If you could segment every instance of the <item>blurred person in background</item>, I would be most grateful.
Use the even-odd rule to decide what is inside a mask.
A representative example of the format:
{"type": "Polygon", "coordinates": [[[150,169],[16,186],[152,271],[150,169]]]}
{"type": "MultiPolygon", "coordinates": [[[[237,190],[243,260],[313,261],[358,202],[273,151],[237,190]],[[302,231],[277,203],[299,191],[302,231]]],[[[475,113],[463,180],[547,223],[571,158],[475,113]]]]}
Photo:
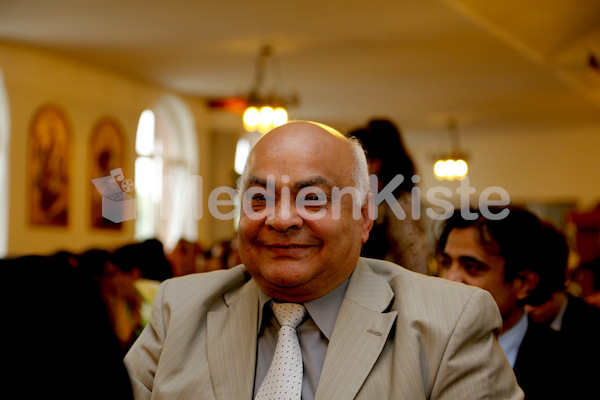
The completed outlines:
{"type": "Polygon", "coordinates": [[[571,279],[570,291],[577,297],[581,299],[588,304],[597,308],[600,308],[600,259],[596,259],[596,260],[584,263],[573,271],[571,279]]]}
{"type": "MultiPolygon", "coordinates": [[[[565,282],[553,294],[550,300],[538,306],[526,305],[526,311],[533,321],[546,324],[552,329],[569,337],[569,341],[592,339],[600,344],[595,338],[600,332],[600,310],[586,303],[579,297],[573,295],[567,291],[566,275],[569,252],[567,242],[563,234],[550,224],[545,224],[545,237],[544,241],[548,250],[545,255],[544,265],[549,269],[555,269],[557,274],[565,275],[565,282]]],[[[587,268],[584,264],[583,268],[587,268]]]]}
{"type": "Polygon", "coordinates": [[[120,247],[110,254],[106,264],[102,284],[102,295],[107,305],[109,316],[111,320],[116,334],[125,352],[128,350],[150,318],[151,305],[161,282],[173,276],[173,270],[165,254],[162,243],[155,239],[150,239],[140,243],[133,243],[120,247]]]}
{"type": "Polygon", "coordinates": [[[198,243],[189,241],[185,239],[181,238],[173,250],[168,256],[168,260],[172,266],[173,276],[182,276],[194,273],[203,272],[205,267],[206,259],[202,246],[198,243]]]}
{"type": "Polygon", "coordinates": [[[220,240],[213,244],[207,254],[206,261],[206,265],[204,271],[208,272],[221,269],[229,269],[241,263],[239,255],[237,237],[229,240],[220,240]]]}
{"type": "MultiPolygon", "coordinates": [[[[3,353],[3,360],[7,366],[3,375],[3,389],[11,398],[46,398],[52,392],[62,399],[133,399],[131,385],[122,360],[123,352],[113,331],[105,305],[90,271],[99,267],[97,262],[90,266],[85,263],[86,258],[79,259],[76,255],[61,252],[51,256],[27,256],[6,260],[0,260],[0,266],[7,284],[1,295],[3,300],[5,321],[3,335],[7,348],[3,353]]],[[[103,251],[94,253],[102,258],[103,251]]]]}
{"type": "MultiPolygon", "coordinates": [[[[563,367],[572,378],[568,381],[571,387],[570,393],[573,398],[593,398],[598,396],[598,389],[594,383],[597,378],[597,373],[600,367],[600,309],[588,304],[581,298],[574,296],[566,290],[566,281],[561,289],[554,292],[550,300],[538,306],[527,305],[526,310],[531,319],[536,322],[544,324],[559,334],[565,349],[565,361],[563,367]]],[[[547,246],[546,258],[543,262],[546,268],[553,269],[564,276],[567,269],[569,250],[564,236],[552,226],[547,224],[544,241],[547,246]]]]}
{"type": "Polygon", "coordinates": [[[378,179],[378,193],[398,175],[402,175],[403,180],[392,192],[406,215],[405,219],[401,220],[394,213],[386,201],[382,201],[378,206],[378,213],[368,241],[364,245],[361,256],[391,261],[408,269],[425,274],[429,274],[429,262],[433,255],[421,220],[412,218],[412,204],[411,191],[415,184],[412,179],[415,174],[414,164],[408,152],[403,143],[400,132],[393,122],[386,119],[373,119],[364,127],[351,131],[348,136],[357,138],[361,143],[367,155],[370,175],[376,175],[378,179]]]}

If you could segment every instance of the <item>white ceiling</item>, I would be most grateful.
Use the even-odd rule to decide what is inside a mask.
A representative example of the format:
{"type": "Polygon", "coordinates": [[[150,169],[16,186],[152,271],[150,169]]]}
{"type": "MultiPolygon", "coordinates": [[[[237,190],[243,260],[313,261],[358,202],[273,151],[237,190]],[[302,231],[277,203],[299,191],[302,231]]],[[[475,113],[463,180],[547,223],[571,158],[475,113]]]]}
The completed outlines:
{"type": "Polygon", "coordinates": [[[600,125],[600,76],[587,68],[587,58],[592,51],[600,59],[600,0],[367,0],[290,0],[286,1],[264,0],[126,0],[85,1],[77,0],[0,0],[0,40],[23,43],[51,49],[74,58],[99,65],[179,91],[204,97],[221,97],[244,94],[249,90],[253,80],[255,59],[261,45],[272,44],[275,52],[270,84],[282,92],[297,91],[302,103],[289,111],[292,117],[317,120],[345,128],[361,124],[374,115],[391,117],[413,135],[444,130],[448,117],[456,118],[461,130],[498,133],[515,130],[567,130],[579,126],[600,125]]]}

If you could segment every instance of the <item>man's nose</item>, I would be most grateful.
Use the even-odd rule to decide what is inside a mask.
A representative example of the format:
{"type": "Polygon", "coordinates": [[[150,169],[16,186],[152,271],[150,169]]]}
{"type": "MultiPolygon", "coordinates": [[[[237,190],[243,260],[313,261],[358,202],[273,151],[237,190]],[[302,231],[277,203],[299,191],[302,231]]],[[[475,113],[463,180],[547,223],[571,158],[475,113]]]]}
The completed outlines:
{"type": "Polygon", "coordinates": [[[290,229],[300,229],[303,225],[304,221],[296,209],[294,202],[286,199],[282,199],[276,202],[273,212],[268,215],[265,222],[266,225],[280,232],[284,232],[290,229]]]}
{"type": "Polygon", "coordinates": [[[442,275],[443,278],[456,282],[465,283],[465,277],[463,271],[460,267],[457,262],[453,262],[450,266],[449,268],[445,269],[445,271],[442,275]]]}

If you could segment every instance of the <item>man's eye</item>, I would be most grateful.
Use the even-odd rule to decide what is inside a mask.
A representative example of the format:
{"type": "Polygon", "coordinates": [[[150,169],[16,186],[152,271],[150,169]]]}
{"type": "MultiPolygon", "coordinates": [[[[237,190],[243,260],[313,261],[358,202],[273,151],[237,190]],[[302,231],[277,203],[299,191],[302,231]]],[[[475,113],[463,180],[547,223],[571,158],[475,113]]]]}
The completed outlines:
{"type": "Polygon", "coordinates": [[[325,197],[321,197],[317,195],[310,195],[305,198],[308,201],[326,201],[326,199],[325,197]]]}
{"type": "Polygon", "coordinates": [[[307,194],[302,200],[303,205],[306,207],[321,207],[327,205],[328,200],[326,196],[315,194],[307,194]]]}
{"type": "Polygon", "coordinates": [[[260,211],[266,208],[269,202],[269,199],[265,194],[261,193],[254,193],[250,199],[250,205],[253,211],[260,211]]]}
{"type": "Polygon", "coordinates": [[[450,267],[452,263],[452,262],[451,258],[447,257],[442,257],[438,259],[438,264],[440,268],[446,269],[450,267]]]}
{"type": "Polygon", "coordinates": [[[487,268],[486,264],[475,262],[465,262],[463,266],[466,272],[472,275],[477,274],[478,274],[485,271],[487,268]]]}

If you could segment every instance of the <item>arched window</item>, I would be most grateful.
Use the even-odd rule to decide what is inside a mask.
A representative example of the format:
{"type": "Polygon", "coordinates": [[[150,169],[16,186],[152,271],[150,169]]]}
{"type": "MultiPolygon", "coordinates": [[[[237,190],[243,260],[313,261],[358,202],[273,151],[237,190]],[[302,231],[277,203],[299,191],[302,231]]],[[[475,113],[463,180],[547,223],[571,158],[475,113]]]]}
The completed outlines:
{"type": "Polygon", "coordinates": [[[6,91],[2,72],[0,70],[0,258],[6,257],[8,252],[8,236],[9,200],[8,196],[9,190],[9,157],[10,153],[9,149],[10,143],[10,117],[7,92],[6,91]]]}
{"type": "Polygon", "coordinates": [[[136,188],[137,204],[135,237],[138,241],[156,237],[162,242],[166,250],[171,250],[180,238],[192,241],[197,241],[197,219],[194,213],[194,205],[195,191],[202,189],[198,187],[199,181],[196,176],[198,165],[197,139],[194,119],[184,102],[175,96],[164,96],[156,106],[142,112],[138,125],[136,140],[135,184],[136,188]]]}

